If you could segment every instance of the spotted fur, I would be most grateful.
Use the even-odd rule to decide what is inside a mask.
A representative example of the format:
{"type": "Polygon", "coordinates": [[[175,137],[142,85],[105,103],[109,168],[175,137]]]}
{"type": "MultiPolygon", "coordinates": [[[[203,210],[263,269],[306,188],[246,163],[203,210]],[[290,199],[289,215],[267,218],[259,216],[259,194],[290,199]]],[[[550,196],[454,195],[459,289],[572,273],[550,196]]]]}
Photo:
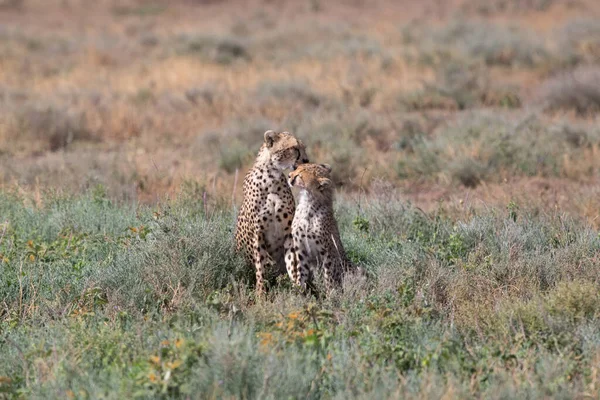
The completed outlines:
{"type": "Polygon", "coordinates": [[[298,203],[292,225],[293,250],[286,257],[286,267],[293,282],[305,289],[312,279],[314,269],[322,269],[325,280],[326,289],[329,291],[341,285],[343,276],[346,271],[355,268],[348,259],[341,241],[337,224],[333,211],[333,185],[330,177],[331,167],[326,164],[302,164],[289,174],[288,184],[300,188],[298,203]]]}
{"type": "Polygon", "coordinates": [[[247,260],[254,265],[256,272],[256,289],[259,294],[265,291],[264,283],[266,268],[271,267],[276,274],[285,272],[285,263],[284,256],[292,250],[291,226],[295,210],[294,198],[283,171],[297,166],[308,161],[304,144],[290,133],[286,132],[278,133],[270,130],[264,133],[264,142],[259,151],[255,163],[245,177],[243,187],[243,200],[238,217],[235,236],[236,248],[245,255],[247,260]]]}

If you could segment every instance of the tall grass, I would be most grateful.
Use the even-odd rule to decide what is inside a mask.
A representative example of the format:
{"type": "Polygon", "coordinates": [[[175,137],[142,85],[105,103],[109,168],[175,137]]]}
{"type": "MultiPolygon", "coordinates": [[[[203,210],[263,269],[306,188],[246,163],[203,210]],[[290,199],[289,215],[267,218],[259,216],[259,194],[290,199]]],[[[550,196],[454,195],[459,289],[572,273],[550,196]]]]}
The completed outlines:
{"type": "Polygon", "coordinates": [[[296,293],[285,276],[278,279],[265,299],[253,298],[252,272],[232,250],[233,215],[225,209],[185,196],[151,208],[117,205],[98,190],[79,197],[47,196],[36,206],[24,196],[4,194],[0,199],[1,221],[0,350],[5,360],[0,365],[0,388],[6,396],[45,397],[128,397],[353,398],[376,397],[381,398],[456,395],[463,397],[501,397],[527,393],[531,397],[597,395],[595,383],[600,346],[596,332],[600,326],[598,253],[600,246],[599,234],[578,221],[557,215],[534,215],[516,205],[453,219],[441,211],[428,214],[396,199],[392,191],[362,199],[360,209],[352,198],[341,198],[337,210],[342,236],[351,258],[366,269],[368,277],[348,276],[343,290],[322,301],[296,293]]]}

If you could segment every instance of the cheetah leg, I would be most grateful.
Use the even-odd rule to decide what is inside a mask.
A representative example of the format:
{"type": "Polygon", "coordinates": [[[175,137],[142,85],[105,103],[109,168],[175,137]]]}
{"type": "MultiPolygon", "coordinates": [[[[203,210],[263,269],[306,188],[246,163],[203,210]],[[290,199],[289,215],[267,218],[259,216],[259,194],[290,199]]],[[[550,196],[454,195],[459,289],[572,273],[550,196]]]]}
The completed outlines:
{"type": "Polygon", "coordinates": [[[265,243],[264,237],[264,233],[259,233],[255,235],[255,239],[253,245],[253,256],[256,272],[256,290],[259,295],[264,294],[264,286],[265,264],[269,259],[270,257],[265,248],[261,243],[265,243]]]}
{"type": "Polygon", "coordinates": [[[296,255],[297,262],[296,267],[296,274],[298,281],[299,285],[303,291],[306,291],[308,286],[310,277],[310,272],[309,259],[308,254],[302,251],[303,247],[300,241],[300,237],[294,237],[294,247],[296,255]]]}
{"type": "Polygon", "coordinates": [[[296,254],[294,250],[294,243],[292,234],[287,234],[284,243],[285,259],[286,269],[289,277],[294,284],[299,284],[298,277],[298,270],[297,263],[298,263],[296,254]]]}
{"type": "Polygon", "coordinates": [[[325,281],[326,291],[329,292],[333,289],[333,282],[332,271],[333,273],[331,266],[332,262],[331,258],[327,256],[328,257],[325,257],[322,263],[324,279],[325,281]]]}
{"type": "Polygon", "coordinates": [[[307,255],[302,253],[303,247],[298,233],[294,233],[291,239],[290,250],[286,257],[286,268],[290,277],[295,284],[299,286],[303,292],[306,291],[309,278],[309,268],[307,255]]]}
{"type": "MultiPolygon", "coordinates": [[[[335,288],[341,286],[341,269],[342,267],[340,258],[338,257],[328,255],[324,259],[322,264],[323,268],[326,287],[327,292],[331,292],[335,288]]],[[[331,250],[336,250],[331,248],[329,254],[331,254],[331,250]]]]}

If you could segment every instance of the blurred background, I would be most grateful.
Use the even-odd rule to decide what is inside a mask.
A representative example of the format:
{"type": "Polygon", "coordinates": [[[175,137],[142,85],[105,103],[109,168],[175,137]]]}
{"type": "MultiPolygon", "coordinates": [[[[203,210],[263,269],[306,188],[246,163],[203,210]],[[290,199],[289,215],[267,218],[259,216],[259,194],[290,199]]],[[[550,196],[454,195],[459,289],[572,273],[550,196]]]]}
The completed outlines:
{"type": "Polygon", "coordinates": [[[261,144],[264,130],[276,129],[292,131],[307,144],[312,161],[331,163],[340,192],[370,191],[376,187],[394,186],[402,196],[425,209],[474,202],[505,205],[511,201],[578,214],[599,227],[600,193],[600,2],[593,0],[431,0],[416,1],[367,0],[250,0],[246,1],[192,0],[0,0],[0,184],[3,189],[29,192],[102,190],[121,200],[148,203],[183,190],[199,197],[241,199],[241,181],[261,144]]]}

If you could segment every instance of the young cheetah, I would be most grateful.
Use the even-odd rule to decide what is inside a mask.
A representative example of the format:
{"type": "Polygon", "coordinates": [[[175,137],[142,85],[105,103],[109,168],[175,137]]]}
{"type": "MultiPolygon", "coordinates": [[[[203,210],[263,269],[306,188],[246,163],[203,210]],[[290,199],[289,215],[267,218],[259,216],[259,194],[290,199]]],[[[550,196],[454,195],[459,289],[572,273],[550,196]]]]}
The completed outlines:
{"type": "Polygon", "coordinates": [[[261,295],[264,291],[265,269],[267,265],[275,265],[275,273],[285,273],[285,266],[284,255],[290,252],[292,247],[291,227],[295,209],[295,204],[293,196],[283,171],[289,168],[295,168],[300,164],[308,162],[304,144],[290,133],[286,132],[279,133],[269,130],[264,133],[264,142],[259,151],[254,165],[246,175],[243,185],[243,201],[238,216],[235,237],[237,251],[243,252],[247,260],[253,264],[256,270],[256,290],[261,295]]]}
{"type": "Polygon", "coordinates": [[[309,282],[312,274],[311,267],[322,268],[327,291],[341,285],[343,273],[354,267],[348,259],[341,241],[337,224],[333,211],[333,186],[330,178],[331,168],[328,164],[302,164],[290,173],[288,181],[290,185],[300,188],[299,199],[292,225],[293,251],[286,255],[286,267],[291,279],[304,290],[309,282]]]}

